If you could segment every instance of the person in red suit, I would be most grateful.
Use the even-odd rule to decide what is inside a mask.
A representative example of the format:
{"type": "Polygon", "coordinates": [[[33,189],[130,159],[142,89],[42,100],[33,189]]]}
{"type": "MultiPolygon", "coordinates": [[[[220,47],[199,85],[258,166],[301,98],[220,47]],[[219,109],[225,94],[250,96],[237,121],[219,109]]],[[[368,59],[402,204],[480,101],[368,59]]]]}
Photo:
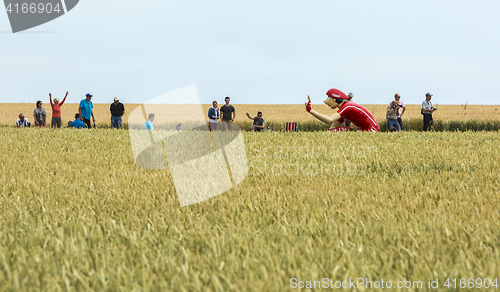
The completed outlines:
{"type": "Polygon", "coordinates": [[[363,131],[376,132],[380,131],[380,128],[373,116],[366,108],[356,103],[349,101],[349,97],[344,93],[337,89],[333,88],[328,90],[326,94],[328,96],[324,103],[333,109],[337,109],[339,110],[330,117],[312,110],[310,98],[308,95],[309,100],[305,105],[308,112],[318,119],[326,123],[331,125],[330,131],[345,131],[349,130],[341,125],[347,120],[351,122],[363,131]]]}

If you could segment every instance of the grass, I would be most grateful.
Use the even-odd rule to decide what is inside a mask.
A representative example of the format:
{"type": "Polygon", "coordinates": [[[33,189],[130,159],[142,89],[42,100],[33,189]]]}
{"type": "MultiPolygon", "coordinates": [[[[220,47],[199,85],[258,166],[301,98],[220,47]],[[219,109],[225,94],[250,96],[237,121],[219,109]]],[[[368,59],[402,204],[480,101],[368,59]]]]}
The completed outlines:
{"type": "Polygon", "coordinates": [[[62,129],[54,130],[0,128],[0,276],[1,290],[48,291],[70,290],[243,291],[280,291],[290,288],[290,278],[309,281],[327,278],[339,281],[364,277],[375,281],[424,281],[439,278],[441,287],[445,278],[496,278],[500,273],[500,215],[498,210],[500,189],[499,148],[500,138],[497,133],[383,133],[244,133],[249,167],[249,176],[232,190],[201,203],[180,208],[168,170],[145,170],[134,165],[127,131],[62,129]]]}

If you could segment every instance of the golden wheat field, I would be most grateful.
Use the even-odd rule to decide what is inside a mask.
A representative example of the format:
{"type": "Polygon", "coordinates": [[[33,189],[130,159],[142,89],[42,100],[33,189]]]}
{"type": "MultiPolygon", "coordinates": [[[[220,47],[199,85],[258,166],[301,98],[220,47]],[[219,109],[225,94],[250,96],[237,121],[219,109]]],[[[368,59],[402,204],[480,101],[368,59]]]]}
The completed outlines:
{"type": "MultiPolygon", "coordinates": [[[[249,174],[239,185],[211,199],[181,208],[169,169],[142,169],[135,164],[128,131],[105,129],[22,129],[2,127],[0,133],[0,291],[291,291],[332,290],[373,291],[381,289],[396,291],[437,291],[431,287],[452,291],[497,291],[500,276],[500,137],[497,132],[457,132],[347,133],[308,132],[298,133],[270,132],[263,133],[243,132],[249,174]]],[[[107,112],[99,106],[96,115],[107,112]]],[[[247,106],[250,112],[257,107],[247,106]]]]}
{"type": "MultiPolygon", "coordinates": [[[[265,121],[282,122],[293,122],[310,121],[314,118],[305,111],[304,105],[260,105],[234,104],[236,111],[236,120],[247,120],[245,113],[249,113],[252,117],[256,115],[258,111],[262,111],[265,121]]],[[[439,109],[434,114],[434,119],[439,120],[462,120],[479,119],[500,120],[500,106],[494,105],[435,105],[439,109]]],[[[31,122],[33,119],[33,111],[36,104],[18,103],[13,103],[9,104],[1,103],[0,108],[4,114],[0,118],[0,125],[14,125],[20,113],[23,113],[31,122]]],[[[110,113],[109,108],[110,104],[94,104],[94,115],[96,119],[96,124],[104,125],[110,123],[110,113]]],[[[74,119],[75,113],[78,113],[78,104],[74,103],[65,103],[61,108],[63,123],[74,119]]],[[[387,105],[364,105],[374,116],[378,120],[385,120],[386,109],[387,105]]],[[[406,111],[403,116],[403,119],[421,119],[420,109],[422,105],[406,105],[406,111]]],[[[323,104],[313,105],[315,110],[328,115],[333,114],[333,110],[323,104]]],[[[141,104],[125,104],[125,115],[122,122],[126,123],[129,115],[131,111],[141,104]]],[[[47,112],[48,120],[50,126],[51,108],[49,103],[44,103],[43,105],[47,112]]],[[[208,108],[212,105],[203,105],[203,111],[208,113],[208,108]]],[[[182,105],[176,105],[177,107],[182,107],[182,105]]]]}

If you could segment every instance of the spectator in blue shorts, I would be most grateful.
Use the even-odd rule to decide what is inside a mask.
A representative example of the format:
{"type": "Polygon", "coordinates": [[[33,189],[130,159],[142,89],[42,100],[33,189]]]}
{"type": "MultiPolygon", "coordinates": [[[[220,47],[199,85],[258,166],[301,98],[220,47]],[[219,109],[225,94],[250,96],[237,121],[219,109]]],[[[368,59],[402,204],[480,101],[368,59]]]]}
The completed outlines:
{"type": "Polygon", "coordinates": [[[91,116],[93,120],[94,125],[95,123],[95,119],[93,113],[93,105],[91,101],[92,95],[88,92],[85,99],[81,100],[79,107],[79,109],[80,119],[86,124],[88,128],[91,128],[90,119],[91,116]]]}
{"type": "Polygon", "coordinates": [[[78,113],[76,114],[75,115],[75,120],[69,125],[73,128],[81,129],[86,127],[84,122],[80,120],[80,114],[78,113]]]}

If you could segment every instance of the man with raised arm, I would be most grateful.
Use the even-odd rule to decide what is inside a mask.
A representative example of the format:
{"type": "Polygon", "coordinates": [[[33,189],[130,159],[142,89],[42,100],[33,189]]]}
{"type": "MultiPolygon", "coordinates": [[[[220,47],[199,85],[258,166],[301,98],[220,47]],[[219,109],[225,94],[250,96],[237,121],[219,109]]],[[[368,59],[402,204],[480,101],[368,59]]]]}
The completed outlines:
{"type": "Polygon", "coordinates": [[[333,88],[328,90],[326,94],[328,96],[324,103],[333,109],[338,109],[338,111],[331,116],[325,115],[312,110],[311,102],[309,96],[308,97],[309,101],[305,105],[308,112],[318,119],[326,123],[331,125],[330,131],[344,131],[342,124],[347,120],[351,122],[363,131],[375,132],[380,131],[380,128],[373,116],[366,108],[356,103],[349,101],[349,97],[344,93],[337,89],[333,88]]]}

